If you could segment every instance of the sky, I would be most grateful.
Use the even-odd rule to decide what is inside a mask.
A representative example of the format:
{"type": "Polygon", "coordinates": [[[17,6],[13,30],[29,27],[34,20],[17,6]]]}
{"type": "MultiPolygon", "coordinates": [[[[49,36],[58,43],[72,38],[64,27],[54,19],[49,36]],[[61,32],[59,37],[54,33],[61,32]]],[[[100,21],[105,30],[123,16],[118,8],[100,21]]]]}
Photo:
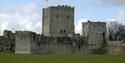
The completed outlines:
{"type": "Polygon", "coordinates": [[[80,33],[81,27],[81,22],[86,22],[87,20],[96,21],[101,21],[105,22],[110,21],[116,21],[120,23],[125,24],[125,0],[47,0],[49,1],[45,0],[0,0],[0,35],[2,35],[5,29],[13,31],[13,32],[18,31],[31,31],[39,33],[43,32],[42,31],[42,8],[45,8],[50,6],[63,5],[67,5],[74,6],[75,8],[75,16],[74,20],[75,30],[76,33],[80,33]]]}

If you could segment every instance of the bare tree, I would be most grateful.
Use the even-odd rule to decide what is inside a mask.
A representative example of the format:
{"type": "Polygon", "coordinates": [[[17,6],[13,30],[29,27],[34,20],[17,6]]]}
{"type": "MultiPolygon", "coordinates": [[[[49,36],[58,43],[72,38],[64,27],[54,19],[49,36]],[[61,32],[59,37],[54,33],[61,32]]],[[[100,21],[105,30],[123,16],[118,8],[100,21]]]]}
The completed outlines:
{"type": "Polygon", "coordinates": [[[121,31],[120,31],[123,25],[117,22],[110,22],[110,23],[108,27],[109,39],[110,40],[120,40],[122,38],[118,35],[120,35],[121,31]]]}

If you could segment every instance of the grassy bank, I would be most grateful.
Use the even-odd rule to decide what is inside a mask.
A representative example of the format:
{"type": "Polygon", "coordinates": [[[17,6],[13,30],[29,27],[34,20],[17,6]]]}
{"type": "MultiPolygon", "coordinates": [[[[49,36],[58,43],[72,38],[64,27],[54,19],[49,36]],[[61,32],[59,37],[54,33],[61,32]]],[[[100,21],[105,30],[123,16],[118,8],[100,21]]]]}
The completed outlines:
{"type": "Polygon", "coordinates": [[[0,63],[125,63],[125,55],[101,55],[87,54],[44,54],[40,55],[32,54],[28,55],[22,54],[14,54],[0,53],[0,63]]]}

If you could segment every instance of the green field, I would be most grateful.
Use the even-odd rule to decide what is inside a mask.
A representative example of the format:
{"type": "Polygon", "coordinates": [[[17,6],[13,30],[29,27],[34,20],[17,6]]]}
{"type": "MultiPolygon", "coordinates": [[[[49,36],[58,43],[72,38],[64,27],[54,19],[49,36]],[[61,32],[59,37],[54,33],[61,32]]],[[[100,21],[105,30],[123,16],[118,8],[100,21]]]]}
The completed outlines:
{"type": "Polygon", "coordinates": [[[28,55],[22,54],[12,54],[0,53],[0,63],[125,63],[125,55],[101,55],[87,54],[43,54],[39,55],[35,54],[28,55]]]}

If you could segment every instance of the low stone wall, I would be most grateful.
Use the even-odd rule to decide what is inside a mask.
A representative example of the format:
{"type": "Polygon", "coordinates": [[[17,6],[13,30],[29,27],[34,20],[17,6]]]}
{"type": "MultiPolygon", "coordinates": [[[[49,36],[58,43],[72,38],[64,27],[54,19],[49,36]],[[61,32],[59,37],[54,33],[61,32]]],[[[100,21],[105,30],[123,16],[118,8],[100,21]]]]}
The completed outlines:
{"type": "MultiPolygon", "coordinates": [[[[33,32],[27,31],[17,31],[16,33],[12,33],[8,31],[6,31],[4,35],[5,36],[0,36],[0,51],[8,51],[7,49],[11,50],[9,51],[15,50],[15,53],[21,53],[25,54],[24,53],[28,54],[33,53],[89,53],[92,51],[87,48],[92,46],[93,45],[88,45],[87,38],[81,37],[52,37],[42,36],[33,32]],[[8,46],[8,47],[5,46],[9,45],[8,46]]],[[[102,50],[106,48],[106,51],[110,54],[125,54],[125,42],[123,41],[107,41],[107,44],[105,45],[106,46],[101,48],[102,50]]],[[[103,43],[102,44],[103,46],[103,43]]],[[[97,50],[98,52],[98,49],[97,50]]]]}
{"type": "Polygon", "coordinates": [[[15,41],[16,41],[15,45],[16,45],[15,49],[15,53],[28,53],[26,54],[35,53],[78,53],[83,52],[84,48],[82,47],[85,46],[86,40],[85,42],[85,38],[81,37],[76,38],[72,37],[49,37],[37,35],[36,33],[25,31],[19,31],[15,33],[15,41]]]}
{"type": "Polygon", "coordinates": [[[109,54],[125,54],[125,43],[122,41],[108,41],[108,43],[107,50],[109,54]]]}
{"type": "Polygon", "coordinates": [[[85,46],[85,42],[84,38],[78,38],[64,37],[41,37],[40,41],[36,43],[33,43],[31,44],[35,47],[31,47],[33,53],[77,53],[84,52],[81,50],[85,50],[83,48],[84,44],[85,46]]]}

